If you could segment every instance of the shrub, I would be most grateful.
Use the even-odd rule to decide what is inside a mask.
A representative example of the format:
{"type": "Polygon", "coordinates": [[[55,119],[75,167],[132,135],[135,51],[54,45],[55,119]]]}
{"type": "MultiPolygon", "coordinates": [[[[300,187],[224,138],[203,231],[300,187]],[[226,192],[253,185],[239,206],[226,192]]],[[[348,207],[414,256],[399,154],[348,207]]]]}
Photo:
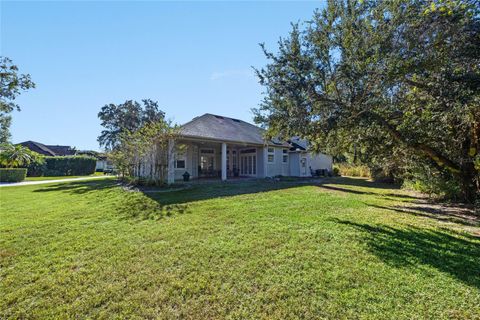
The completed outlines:
{"type": "Polygon", "coordinates": [[[371,176],[370,170],[367,166],[361,165],[340,164],[336,164],[334,170],[335,173],[335,168],[342,176],[363,177],[370,178],[371,176]]]}
{"type": "Polygon", "coordinates": [[[19,182],[24,180],[26,176],[27,172],[27,168],[0,168],[0,182],[19,182]]]}
{"type": "Polygon", "coordinates": [[[168,185],[163,181],[158,179],[153,179],[146,177],[135,177],[123,176],[121,180],[126,184],[133,186],[149,187],[152,186],[163,187],[168,185]]]}
{"type": "Polygon", "coordinates": [[[419,165],[409,172],[409,176],[404,180],[403,187],[405,188],[425,193],[432,197],[439,198],[445,200],[455,200],[453,201],[461,200],[461,189],[459,181],[452,176],[438,171],[427,166],[422,167],[420,163],[419,165]]]}
{"type": "Polygon", "coordinates": [[[389,168],[377,167],[372,167],[374,168],[370,168],[370,172],[371,176],[372,179],[378,182],[387,183],[391,183],[400,182],[402,181],[398,181],[394,175],[395,174],[387,169],[389,168]]]}
{"type": "Polygon", "coordinates": [[[46,168],[46,164],[45,157],[41,156],[43,157],[38,157],[32,160],[29,165],[28,168],[27,172],[27,176],[32,177],[37,177],[42,176],[45,174],[46,168]]]}
{"type": "Polygon", "coordinates": [[[58,176],[81,175],[89,175],[95,172],[96,163],[96,159],[92,157],[84,156],[67,156],[63,157],[46,157],[45,160],[46,163],[44,175],[47,176],[58,176]]]}
{"type": "Polygon", "coordinates": [[[338,167],[336,166],[334,166],[333,169],[333,176],[340,176],[340,171],[338,167]]]}

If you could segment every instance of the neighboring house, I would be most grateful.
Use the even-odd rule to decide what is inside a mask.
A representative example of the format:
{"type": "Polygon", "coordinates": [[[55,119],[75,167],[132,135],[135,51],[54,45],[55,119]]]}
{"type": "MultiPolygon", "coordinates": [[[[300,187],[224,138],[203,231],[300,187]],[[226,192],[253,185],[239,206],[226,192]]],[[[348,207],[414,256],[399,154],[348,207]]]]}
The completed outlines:
{"type": "Polygon", "coordinates": [[[108,171],[113,169],[113,165],[112,162],[107,159],[107,155],[96,151],[90,150],[82,150],[77,152],[77,156],[78,155],[88,156],[96,158],[96,166],[95,170],[101,172],[103,172],[108,171]]]}
{"type": "Polygon", "coordinates": [[[102,172],[107,170],[110,165],[111,168],[111,163],[108,162],[106,156],[101,156],[103,157],[97,157],[96,166],[95,170],[98,171],[102,171],[102,172]]]}
{"type": "Polygon", "coordinates": [[[180,137],[174,141],[170,141],[167,179],[169,183],[182,179],[182,175],[187,171],[192,178],[211,177],[218,177],[225,181],[231,177],[254,177],[261,178],[279,176],[295,176],[304,177],[311,176],[311,172],[317,169],[332,170],[332,157],[322,154],[316,154],[309,151],[307,143],[300,139],[294,139],[290,141],[264,140],[264,130],[256,126],[240,120],[211,114],[205,114],[194,119],[180,127],[180,137]]]}
{"type": "Polygon", "coordinates": [[[76,154],[76,149],[69,146],[53,145],[45,145],[41,143],[33,141],[26,141],[18,144],[21,145],[33,151],[46,156],[71,156],[76,154]]]}

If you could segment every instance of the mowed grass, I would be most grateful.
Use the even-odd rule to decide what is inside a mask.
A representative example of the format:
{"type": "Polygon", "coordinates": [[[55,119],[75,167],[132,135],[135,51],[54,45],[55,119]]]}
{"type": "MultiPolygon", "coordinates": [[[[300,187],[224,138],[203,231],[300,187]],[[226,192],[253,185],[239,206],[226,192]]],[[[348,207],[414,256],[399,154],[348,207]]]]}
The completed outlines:
{"type": "Polygon", "coordinates": [[[480,230],[477,220],[413,207],[424,200],[400,190],[358,179],[339,178],[317,183],[249,181],[240,183],[199,185],[184,190],[162,193],[125,191],[112,180],[102,180],[2,188],[0,216],[0,318],[60,318],[259,319],[359,319],[480,319],[480,230]]]}

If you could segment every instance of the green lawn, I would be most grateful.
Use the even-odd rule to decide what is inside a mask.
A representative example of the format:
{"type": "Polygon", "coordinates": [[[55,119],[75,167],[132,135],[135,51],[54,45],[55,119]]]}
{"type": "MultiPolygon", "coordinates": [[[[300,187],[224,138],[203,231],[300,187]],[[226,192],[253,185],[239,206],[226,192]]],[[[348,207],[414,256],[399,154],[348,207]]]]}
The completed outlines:
{"type": "Polygon", "coordinates": [[[60,180],[74,178],[81,178],[99,176],[104,176],[104,173],[102,172],[95,172],[94,174],[85,176],[52,176],[32,177],[28,177],[23,181],[37,181],[56,180],[60,180]]]}
{"type": "Polygon", "coordinates": [[[454,211],[428,206],[417,196],[359,179],[337,178],[318,184],[291,182],[249,182],[192,186],[184,190],[162,193],[125,192],[113,179],[0,188],[0,318],[64,318],[261,319],[365,318],[372,319],[480,319],[480,227],[477,220],[454,211]]]}

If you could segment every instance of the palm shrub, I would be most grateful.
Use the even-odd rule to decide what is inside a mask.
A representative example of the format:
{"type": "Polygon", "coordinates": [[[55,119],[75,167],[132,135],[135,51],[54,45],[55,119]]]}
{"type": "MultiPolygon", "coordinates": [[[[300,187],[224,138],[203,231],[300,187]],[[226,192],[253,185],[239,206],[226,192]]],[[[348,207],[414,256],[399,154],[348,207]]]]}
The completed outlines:
{"type": "Polygon", "coordinates": [[[0,164],[2,167],[11,168],[21,167],[28,166],[32,160],[40,156],[39,154],[34,152],[27,148],[20,145],[5,144],[0,147],[0,164]]]}

